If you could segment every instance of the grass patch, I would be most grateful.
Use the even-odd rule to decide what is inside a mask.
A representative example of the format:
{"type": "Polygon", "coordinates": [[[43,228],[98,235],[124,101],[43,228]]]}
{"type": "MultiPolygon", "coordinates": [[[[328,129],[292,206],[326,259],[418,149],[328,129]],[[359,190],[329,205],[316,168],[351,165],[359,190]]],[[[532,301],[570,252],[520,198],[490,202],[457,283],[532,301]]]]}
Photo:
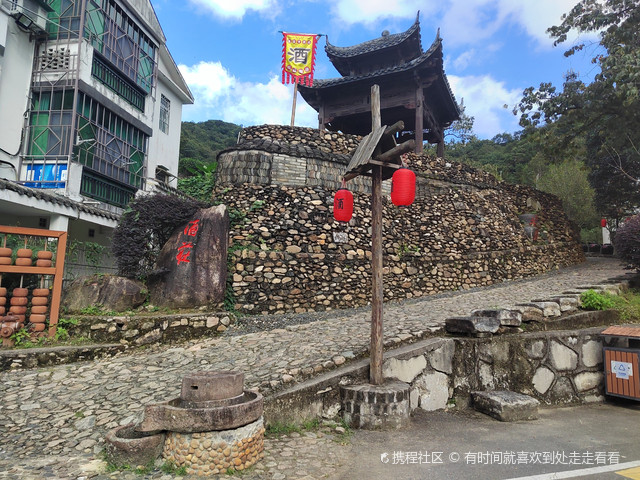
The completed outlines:
{"type": "Polygon", "coordinates": [[[172,461],[167,461],[161,466],[160,470],[164,473],[171,474],[179,476],[183,476],[187,475],[187,471],[186,466],[177,467],[172,461]]]}
{"type": "Polygon", "coordinates": [[[354,432],[348,424],[342,419],[341,419],[338,425],[339,428],[336,428],[336,432],[337,434],[334,440],[341,445],[346,445],[350,444],[352,435],[353,436],[354,432]]]}
{"type": "Polygon", "coordinates": [[[229,467],[225,472],[226,475],[231,476],[241,476],[252,473],[255,469],[255,465],[254,465],[242,470],[238,470],[233,467],[229,467]]]}
{"type": "Polygon", "coordinates": [[[265,437],[275,437],[283,435],[288,435],[292,433],[302,433],[306,431],[316,431],[320,426],[320,422],[318,418],[313,418],[305,421],[301,424],[276,422],[268,425],[265,430],[265,437]]]}
{"type": "Polygon", "coordinates": [[[620,315],[620,320],[628,322],[636,322],[640,321],[640,290],[628,290],[617,296],[613,295],[611,297],[613,305],[612,308],[618,311],[620,315]]]}

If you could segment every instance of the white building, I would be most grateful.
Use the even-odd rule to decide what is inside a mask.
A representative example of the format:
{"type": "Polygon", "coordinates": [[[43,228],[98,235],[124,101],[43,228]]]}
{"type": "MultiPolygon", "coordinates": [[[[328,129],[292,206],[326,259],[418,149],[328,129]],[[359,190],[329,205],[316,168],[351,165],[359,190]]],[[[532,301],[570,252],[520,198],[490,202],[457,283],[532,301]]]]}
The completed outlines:
{"type": "Polygon", "coordinates": [[[168,50],[163,32],[149,0],[0,0],[0,224],[68,231],[71,239],[108,245],[110,234],[123,208],[136,193],[176,186],[182,105],[193,103],[193,97],[168,50]]]}

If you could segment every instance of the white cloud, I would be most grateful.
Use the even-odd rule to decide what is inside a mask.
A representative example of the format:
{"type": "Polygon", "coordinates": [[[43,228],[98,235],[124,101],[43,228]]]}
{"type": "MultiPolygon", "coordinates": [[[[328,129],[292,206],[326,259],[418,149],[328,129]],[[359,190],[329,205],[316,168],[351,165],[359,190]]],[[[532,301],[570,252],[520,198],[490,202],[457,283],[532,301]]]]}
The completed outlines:
{"type": "Polygon", "coordinates": [[[433,29],[440,27],[449,46],[475,45],[493,37],[495,42],[500,31],[510,25],[518,26],[540,46],[546,48],[552,46],[552,41],[546,32],[549,27],[560,24],[562,15],[569,12],[579,0],[446,0],[438,2],[434,0],[329,0],[332,14],[340,22],[348,26],[359,23],[367,25],[371,25],[382,20],[403,18],[409,20],[415,18],[416,11],[421,10],[421,21],[423,29],[427,27],[433,29]]]}
{"type": "Polygon", "coordinates": [[[562,15],[568,13],[578,2],[578,0],[520,0],[516,2],[512,0],[500,0],[500,8],[506,13],[511,16],[512,20],[519,24],[524,28],[528,35],[537,41],[540,46],[547,47],[552,47],[553,41],[546,32],[549,27],[562,24],[562,15]]]}
{"type": "Polygon", "coordinates": [[[231,19],[240,20],[248,11],[265,12],[271,12],[275,5],[275,0],[188,0],[193,4],[219,17],[226,19],[231,19]]]}
{"type": "Polygon", "coordinates": [[[448,78],[457,101],[464,102],[466,114],[475,118],[473,131],[479,138],[491,138],[499,133],[519,131],[517,118],[511,112],[511,108],[521,99],[522,91],[518,89],[508,90],[502,82],[497,81],[489,76],[473,76],[461,77],[449,74],[448,78]],[[504,105],[508,105],[510,107],[505,110],[504,105]]]}
{"type": "Polygon", "coordinates": [[[397,18],[414,18],[419,9],[422,11],[422,17],[424,20],[426,12],[433,10],[437,8],[437,2],[433,0],[330,0],[332,14],[336,17],[339,22],[349,25],[359,23],[370,25],[382,19],[397,18]]]}
{"type": "MultiPolygon", "coordinates": [[[[291,117],[293,86],[282,84],[278,76],[272,76],[267,83],[255,83],[239,81],[218,62],[202,62],[193,66],[179,65],[180,70],[193,94],[195,100],[193,105],[185,105],[183,109],[183,121],[203,121],[211,119],[219,119],[228,122],[245,125],[274,124],[289,125],[291,117]]],[[[295,125],[317,127],[317,113],[298,96],[295,125]]]]}

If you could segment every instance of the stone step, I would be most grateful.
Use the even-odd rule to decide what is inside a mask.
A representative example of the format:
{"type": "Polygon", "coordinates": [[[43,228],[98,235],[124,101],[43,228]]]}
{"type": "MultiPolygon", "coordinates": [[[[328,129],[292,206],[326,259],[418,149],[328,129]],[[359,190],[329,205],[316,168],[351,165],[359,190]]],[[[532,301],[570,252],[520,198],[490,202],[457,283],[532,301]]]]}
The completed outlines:
{"type": "Polygon", "coordinates": [[[485,317],[496,318],[500,321],[500,325],[502,326],[519,327],[522,323],[522,313],[516,310],[502,309],[476,309],[471,312],[471,317],[485,317]]]}
{"type": "Polygon", "coordinates": [[[536,303],[541,302],[554,302],[558,304],[561,312],[565,312],[570,311],[577,310],[579,306],[579,299],[574,297],[569,296],[565,297],[561,296],[554,296],[549,298],[539,299],[535,299],[531,301],[536,303]]]}
{"type": "Polygon", "coordinates": [[[497,317],[479,317],[471,316],[469,317],[455,317],[447,318],[445,322],[445,328],[447,332],[452,333],[479,334],[488,333],[492,334],[497,332],[501,326],[500,321],[497,317]]]}
{"type": "Polygon", "coordinates": [[[491,416],[501,421],[507,422],[538,419],[539,401],[530,396],[510,391],[503,390],[501,391],[477,391],[471,393],[473,405],[476,410],[491,416]]]}

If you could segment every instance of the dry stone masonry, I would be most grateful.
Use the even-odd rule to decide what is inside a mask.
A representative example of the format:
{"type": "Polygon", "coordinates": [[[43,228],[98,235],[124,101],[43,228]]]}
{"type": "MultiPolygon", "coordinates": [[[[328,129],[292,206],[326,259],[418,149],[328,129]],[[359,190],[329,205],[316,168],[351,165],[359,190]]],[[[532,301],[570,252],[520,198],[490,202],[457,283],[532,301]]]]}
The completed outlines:
{"type": "MultiPolygon", "coordinates": [[[[310,129],[266,125],[243,130],[238,145],[219,154],[219,183],[214,197],[229,207],[231,220],[229,273],[231,293],[238,311],[257,314],[316,311],[367,305],[370,298],[370,199],[367,193],[370,180],[360,177],[362,183],[348,182],[347,187],[354,192],[354,217],[347,225],[336,222],[332,216],[333,198],[351,153],[357,145],[358,138],[310,129]]],[[[418,175],[417,197],[414,204],[406,208],[395,207],[387,198],[384,202],[384,267],[385,301],[418,297],[446,291],[486,286],[507,280],[534,275],[583,261],[584,256],[558,198],[531,188],[498,182],[493,176],[465,165],[410,153],[405,158],[418,175]],[[524,230],[533,228],[519,217],[528,213],[536,215],[537,240],[524,230]]]]}

